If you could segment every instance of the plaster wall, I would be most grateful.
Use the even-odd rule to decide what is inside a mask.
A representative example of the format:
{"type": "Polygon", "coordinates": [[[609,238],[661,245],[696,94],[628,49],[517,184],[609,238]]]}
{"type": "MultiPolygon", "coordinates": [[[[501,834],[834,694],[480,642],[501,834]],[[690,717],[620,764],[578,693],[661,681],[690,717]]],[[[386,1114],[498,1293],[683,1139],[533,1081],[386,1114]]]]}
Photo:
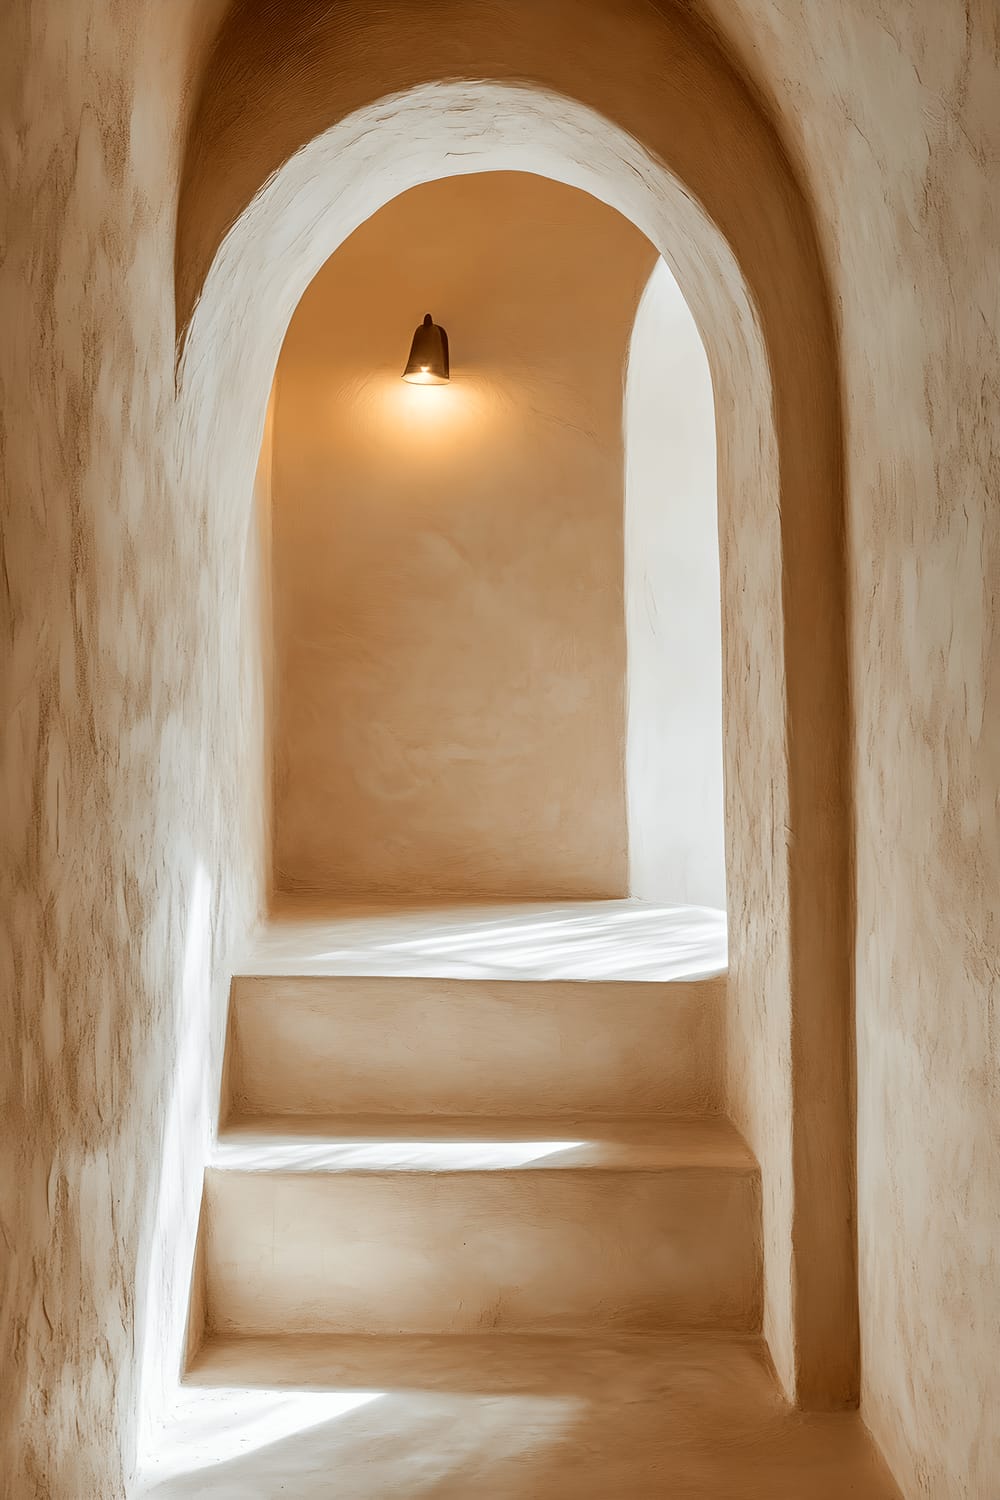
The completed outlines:
{"type": "Polygon", "coordinates": [[[624,762],[623,450],[622,405],[625,357],[635,310],[655,253],[635,227],[597,199],[546,178],[520,173],[487,173],[430,182],[389,202],[351,235],[313,279],[292,319],[278,365],[274,484],[274,570],[277,639],[276,862],[278,888],[347,895],[432,894],[589,897],[624,894],[627,885],[624,762]],[[429,309],[451,339],[452,381],[447,387],[415,388],[400,380],[412,331],[429,309]]]}
{"type": "Polygon", "coordinates": [[[250,510],[227,514],[177,461],[173,256],[178,173],[193,72],[222,9],[215,3],[12,0],[0,8],[0,326],[0,470],[3,498],[1,779],[3,810],[0,1072],[0,1492],[18,1500],[122,1500],[143,1411],[154,1421],[158,1403],[177,1378],[205,1147],[212,1130],[230,951],[258,904],[264,864],[254,548],[250,510]]]}
{"type": "Polygon", "coordinates": [[[662,259],[656,263],[639,306],[629,348],[625,409],[626,487],[625,514],[625,586],[628,671],[626,753],[630,894],[645,900],[726,908],[723,763],[721,590],[716,485],[716,435],[711,374],[698,330],[674,277],[662,259]]]}
{"type": "Polygon", "coordinates": [[[856,876],[854,967],[857,1034],[859,1253],[864,1416],[910,1498],[993,1500],[1000,1475],[1000,1128],[1000,911],[1000,536],[997,351],[1000,334],[1000,10],[990,1],[849,0],[835,7],[791,6],[780,0],[710,0],[702,8],[755,85],[810,187],[838,311],[844,398],[851,620],[856,876]]]}
{"type": "MultiPolygon", "coordinates": [[[[130,1449],[144,1284],[159,1153],[179,1048],[186,934],[197,899],[197,855],[207,850],[213,937],[207,973],[255,900],[258,832],[226,772],[254,731],[228,674],[240,651],[224,576],[245,547],[248,486],[216,469],[190,490],[173,476],[172,225],[190,75],[205,57],[221,4],[11,0],[0,19],[4,256],[2,270],[5,545],[4,784],[9,826],[5,866],[4,1197],[3,1466],[28,1497],[120,1496],[120,1453],[130,1449]]],[[[774,0],[698,0],[690,14],[711,23],[755,87],[809,193],[834,289],[845,403],[853,641],[860,1232],[865,1414],[911,1496],[991,1498],[997,1471],[997,1180],[996,891],[1000,866],[996,834],[996,455],[989,413],[996,394],[998,16],[989,1],[846,0],[832,8],[774,0]]],[[[635,22],[640,40],[629,69],[630,126],[671,160],[690,165],[674,102],[708,161],[702,186],[714,213],[723,176],[737,206],[719,216],[746,249],[756,243],[763,325],[797,373],[794,344],[812,348],[815,328],[774,326],[774,307],[798,304],[800,285],[775,240],[746,227],[751,198],[769,226],[802,223],[795,199],[733,84],[704,87],[703,61],[665,5],[670,45],[652,37],[654,8],[616,1],[596,42],[583,6],[549,38],[556,54],[599,106],[608,98],[617,36],[635,22]]],[[[782,857],[761,838],[755,904],[733,923],[756,937],[733,957],[739,1026],[788,1083],[787,955],[775,948],[783,899],[782,857]]],[[[281,144],[259,176],[244,132],[228,179],[238,203],[220,201],[222,231],[286,154],[281,144]]],[[[329,94],[300,87],[306,50],[274,48],[274,9],[262,28],[270,55],[295,58],[279,92],[289,118],[329,94]]],[[[830,946],[821,927],[800,991],[828,999],[829,954],[838,951],[836,913],[830,946]]],[[[790,1159],[791,1126],[780,1108],[754,1141],[762,1161],[790,1159]]],[[[545,26],[540,3],[511,21],[505,6],[477,6],[526,46],[545,26]]],[[[468,35],[456,23],[434,54],[457,77],[470,71],[468,35]]],[[[256,365],[240,352],[224,367],[228,382],[251,373],[265,403],[277,347],[256,365]]],[[[812,857],[808,833],[779,806],[773,827],[793,827],[792,885],[812,857]]],[[[785,421],[810,415],[810,379],[775,395],[785,421]]],[[[413,34],[392,54],[401,87],[412,83],[413,34]]],[[[721,352],[703,299],[695,299],[715,371],[721,352]]],[[[229,456],[258,451],[259,411],[229,456]]],[[[186,425],[202,445],[224,402],[186,425]]],[[[787,1222],[788,1179],[772,1193],[772,1218],[787,1222]]],[[[194,216],[212,257],[218,237],[206,213],[194,216]]],[[[807,476],[819,506],[829,456],[807,476]]],[[[825,1086],[836,1095],[845,1079],[833,1054],[825,1086]]],[[[762,637],[780,636],[781,621],[758,615],[762,637]]],[[[769,778],[745,779],[762,808],[769,778]]],[[[768,724],[782,691],[768,678],[768,724]]]]}

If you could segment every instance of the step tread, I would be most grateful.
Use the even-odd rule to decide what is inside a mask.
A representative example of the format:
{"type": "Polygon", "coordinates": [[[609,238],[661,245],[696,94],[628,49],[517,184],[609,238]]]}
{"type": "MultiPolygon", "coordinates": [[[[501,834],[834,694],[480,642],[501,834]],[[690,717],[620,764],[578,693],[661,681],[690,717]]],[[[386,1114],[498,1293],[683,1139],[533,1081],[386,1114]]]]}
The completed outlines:
{"type": "Polygon", "coordinates": [[[752,1152],[731,1122],[723,1117],[688,1118],[650,1117],[605,1119],[561,1116],[528,1118],[435,1116],[351,1117],[256,1115],[231,1120],[222,1127],[210,1165],[216,1169],[253,1172],[380,1173],[401,1171],[439,1173],[553,1170],[658,1171],[708,1170],[754,1174],[759,1170],[752,1152]]]}
{"type": "Polygon", "coordinates": [[[627,898],[539,901],[405,901],[341,905],[299,895],[282,897],[275,912],[259,927],[236,964],[241,976],[439,977],[522,980],[636,981],[643,982],[695,981],[725,974],[727,966],[726,913],[703,907],[657,905],[627,898]]]}
{"type": "Polygon", "coordinates": [[[468,1496],[544,1497],[548,1500],[647,1500],[668,1495],[700,1500],[739,1496],[783,1500],[901,1500],[857,1412],[803,1415],[780,1399],[762,1339],[734,1334],[603,1335],[212,1338],[200,1351],[181,1392],[187,1403],[164,1436],[165,1457],[148,1494],[156,1500],[188,1500],[222,1493],[257,1500],[283,1495],[327,1500],[333,1492],[357,1500],[434,1494],[442,1500],[468,1500],[468,1496]]]}

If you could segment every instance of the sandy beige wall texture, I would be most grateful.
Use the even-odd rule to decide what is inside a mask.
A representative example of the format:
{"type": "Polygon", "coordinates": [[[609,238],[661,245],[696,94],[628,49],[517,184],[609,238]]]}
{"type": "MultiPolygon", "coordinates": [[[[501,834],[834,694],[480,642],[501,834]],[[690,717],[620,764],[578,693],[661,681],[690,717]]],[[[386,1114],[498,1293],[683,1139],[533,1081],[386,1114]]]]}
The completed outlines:
{"type": "MultiPolygon", "coordinates": [[[[248,545],[246,508],[276,352],[226,354],[226,379],[261,396],[227,458],[190,490],[172,474],[174,203],[187,82],[223,6],[117,0],[10,0],[0,20],[4,251],[2,287],[6,611],[4,787],[10,825],[5,906],[4,1160],[3,1459],[26,1497],[116,1496],[131,1439],[143,1296],[164,1122],[172,1103],[184,993],[202,1015],[201,975],[218,976],[227,934],[253,905],[259,829],[244,834],[237,741],[256,732],[230,673],[240,639],[222,580],[248,545]]],[[[757,88],[814,207],[837,312],[846,420],[858,894],[854,941],[858,1034],[860,1242],[865,1414],[911,1497],[992,1499],[997,1471],[996,1097],[997,653],[993,598],[998,542],[993,424],[997,306],[997,12],[989,0],[845,0],[834,7],[759,0],[691,0],[757,88]]],[[[700,195],[734,243],[760,256],[756,293],[769,348],[814,344],[801,325],[783,340],[774,309],[798,294],[785,231],[805,233],[795,192],[736,84],[722,84],[664,2],[665,45],[654,37],[653,5],[475,7],[525,48],[555,15],[561,58],[548,83],[571,94],[569,69],[597,108],[609,99],[625,32],[637,37],[625,124],[685,176],[692,141],[714,152],[700,195]]],[[[794,803],[789,882],[774,839],[788,808],[758,821],[758,864],[736,867],[755,905],[733,905],[736,1030],[750,1057],[777,1059],[776,1086],[794,1076],[787,996],[811,999],[798,1018],[816,1053],[843,943],[837,912],[802,913],[809,959],[782,951],[777,913],[818,853],[794,803]]],[[[372,101],[332,67],[317,93],[300,88],[310,48],[278,48],[299,8],[263,6],[260,38],[276,66],[267,95],[292,137],[252,116],[267,162],[236,127],[225,197],[206,162],[224,135],[201,133],[191,151],[215,204],[181,214],[181,322],[223,233],[296,141],[294,121],[337,93],[330,120],[372,101]]],[[[770,1217],[787,1222],[793,1145],[800,1181],[826,1180],[781,1108],[767,1114],[767,1073],[743,1090],[757,1154],[780,1162],[770,1217]]],[[[455,78],[483,76],[484,59],[442,3],[446,32],[432,49],[385,49],[398,74],[381,92],[412,86],[415,58],[455,78]]],[[[784,613],[806,623],[788,691],[794,700],[807,667],[822,690],[813,637],[833,601],[805,572],[815,608],[788,590],[784,613]]],[[[282,290],[273,232],[246,303],[267,324],[282,290]]],[[[235,127],[263,74],[243,56],[227,75],[235,127]]],[[[812,420],[810,380],[775,393],[780,425],[812,420]]],[[[738,410],[735,382],[720,392],[721,504],[738,410]]],[[[675,199],[672,211],[698,251],[682,269],[698,282],[699,214],[675,199]]],[[[834,460],[797,475],[822,515],[834,460]]],[[[722,340],[706,297],[693,297],[716,373],[722,340]]],[[[758,808],[768,808],[768,777],[754,782],[753,757],[740,765],[758,808]]],[[[620,149],[641,204],[650,168],[620,149]]],[[[771,724],[783,684],[757,677],[771,724]]],[[[774,1337],[793,1286],[769,1292],[774,1337]]],[[[783,623],[756,610],[761,641],[780,639],[783,623]]],[[[782,505],[787,541],[817,557],[782,505]]],[[[845,1080],[833,1048],[826,1086],[836,1098],[845,1080]]],[[[722,286],[727,263],[709,255],[700,268],[722,286]]],[[[378,6],[373,21],[394,27],[398,7],[378,6]]],[[[751,569],[755,606],[773,595],[751,569]]],[[[531,77],[522,55],[500,77],[531,77]]],[[[427,18],[413,0],[414,35],[427,18]]]]}
{"type": "Polygon", "coordinates": [[[3,498],[3,888],[0,1174],[0,1492],[14,1500],[120,1500],[137,1437],[137,1414],[175,1374],[186,1269],[213,1098],[210,1074],[221,1039],[228,947],[255,906],[261,863],[260,801],[246,794],[260,753],[246,750],[261,720],[252,662],[243,655],[244,614],[253,615],[247,510],[239,525],[209,514],[204,491],[180,483],[175,457],[173,266],[176,187],[191,73],[218,5],[11,1],[0,8],[0,170],[3,184],[0,286],[0,462],[3,498]]]}
{"type": "Polygon", "coordinates": [[[712,0],[705,7],[760,90],[811,187],[839,311],[845,405],[852,633],[857,884],[855,951],[858,1065],[860,1284],[863,1343],[863,1412],[909,1497],[992,1499],[1000,1486],[1000,1034],[998,1030],[1000,783],[1000,452],[997,441],[1000,310],[1000,11],[992,0],[850,0],[835,7],[791,6],[779,0],[712,0]]]}
{"type": "Polygon", "coordinates": [[[543,177],[491,172],[430,183],[395,199],[354,233],[312,281],[290,325],[278,366],[274,482],[274,575],[277,631],[276,862],[278,888],[347,895],[615,896],[625,894],[623,512],[622,396],[626,351],[637,302],[656,253],[636,228],[599,201],[543,177]],[[452,381],[446,388],[414,388],[400,379],[413,329],[427,309],[446,327],[451,341],[452,381]]]}
{"type": "MultiPolygon", "coordinates": [[[[213,322],[230,304],[218,298],[187,345],[176,402],[169,281],[177,155],[192,50],[206,35],[180,7],[37,5],[7,9],[4,163],[14,188],[3,294],[15,334],[4,346],[7,491],[12,498],[7,558],[19,675],[12,698],[5,770],[18,818],[13,838],[8,969],[15,995],[5,1098],[15,1200],[4,1207],[15,1268],[6,1288],[5,1354],[13,1397],[4,1407],[7,1468],[29,1496],[120,1495],[120,1472],[135,1445],[136,1380],[145,1347],[170,1354],[185,1289],[180,1275],[211,1115],[227,952],[258,900],[265,834],[257,737],[263,710],[251,651],[260,613],[252,581],[252,482],[283,324],[312,272],[281,257],[281,226],[257,241],[258,260],[245,261],[230,290],[246,299],[246,317],[213,322]],[[47,969],[57,1000],[49,1016],[41,1001],[47,969]],[[86,1241],[82,1224],[112,1227],[86,1241]]],[[[506,100],[516,137],[570,174],[591,181],[602,150],[657,238],[655,167],[630,141],[593,135],[575,160],[576,135],[546,107],[521,114],[506,100]]],[[[785,876],[780,849],[770,849],[766,889],[776,897],[736,958],[745,997],[773,993],[763,977],[778,978],[766,1024],[784,1036],[780,922],[785,876]]],[[[759,333],[724,245],[703,245],[686,266],[690,279],[710,270],[739,308],[733,369],[761,374],[759,333]]],[[[786,1064],[749,1109],[764,1159],[791,1133],[786,1064]]],[[[795,1349],[786,1313],[794,1278],[773,1281],[770,1317],[788,1379],[794,1384],[795,1349]]],[[[830,432],[808,414],[817,364],[782,393],[823,449],[830,432]]],[[[767,1212],[777,1244],[790,1209],[787,1153],[770,1178],[767,1212]]],[[[733,410],[732,451],[767,428],[767,401],[733,410]]],[[[405,111],[399,129],[367,129],[367,143],[407,151],[405,111]]],[[[770,294],[787,298],[802,269],[778,259],[770,294]]],[[[692,199],[674,191],[671,210],[698,235],[704,225],[692,199]]],[[[773,534],[777,524],[774,491],[746,535],[773,534]]],[[[587,49],[601,56],[622,21],[618,7],[587,49]]],[[[742,150],[773,168],[768,144],[748,131],[742,150]]],[[[754,577],[748,599],[777,598],[770,575],[754,577]]],[[[474,122],[490,162],[489,100],[474,122]]],[[[781,702],[772,659],[756,680],[781,702]]],[[[724,81],[721,97],[746,121],[736,86],[724,81]]],[[[766,224],[797,214],[776,194],[766,224]]],[[[307,264],[310,251],[293,219],[286,230],[307,264]]],[[[756,628],[767,645],[780,627],[771,615],[756,628]]],[[[470,123],[461,100],[449,118],[456,132],[470,123]]],[[[781,753],[780,717],[770,716],[775,753],[781,753]]],[[[649,63],[644,32],[632,49],[649,63]]],[[[328,183],[313,186],[328,208],[328,183]]]]}

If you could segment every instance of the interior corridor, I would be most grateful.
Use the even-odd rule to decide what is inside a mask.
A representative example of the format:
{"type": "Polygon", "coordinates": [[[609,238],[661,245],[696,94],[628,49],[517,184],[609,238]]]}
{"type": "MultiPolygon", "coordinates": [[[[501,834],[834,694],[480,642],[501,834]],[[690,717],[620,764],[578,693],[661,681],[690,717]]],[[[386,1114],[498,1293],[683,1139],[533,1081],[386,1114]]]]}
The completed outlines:
{"type": "Polygon", "coordinates": [[[993,0],[3,0],[0,6],[0,1495],[3,1500],[619,1500],[997,1500],[1000,1495],[1000,800],[1000,377],[1000,6],[993,0]]]}

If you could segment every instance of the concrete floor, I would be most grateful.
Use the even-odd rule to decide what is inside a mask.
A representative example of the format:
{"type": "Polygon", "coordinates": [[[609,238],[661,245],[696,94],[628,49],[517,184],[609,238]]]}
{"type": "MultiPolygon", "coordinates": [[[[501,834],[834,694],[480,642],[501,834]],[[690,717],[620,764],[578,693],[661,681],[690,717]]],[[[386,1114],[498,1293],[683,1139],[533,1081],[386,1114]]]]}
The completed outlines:
{"type": "Polygon", "coordinates": [[[141,1493],[150,1500],[392,1500],[434,1496],[434,1500],[653,1500],[898,1500],[898,1494],[855,1414],[802,1416],[778,1397],[762,1345],[756,1337],[709,1335],[540,1337],[532,1336],[216,1340],[197,1360],[187,1410],[164,1446],[160,1468],[141,1493]]]}

